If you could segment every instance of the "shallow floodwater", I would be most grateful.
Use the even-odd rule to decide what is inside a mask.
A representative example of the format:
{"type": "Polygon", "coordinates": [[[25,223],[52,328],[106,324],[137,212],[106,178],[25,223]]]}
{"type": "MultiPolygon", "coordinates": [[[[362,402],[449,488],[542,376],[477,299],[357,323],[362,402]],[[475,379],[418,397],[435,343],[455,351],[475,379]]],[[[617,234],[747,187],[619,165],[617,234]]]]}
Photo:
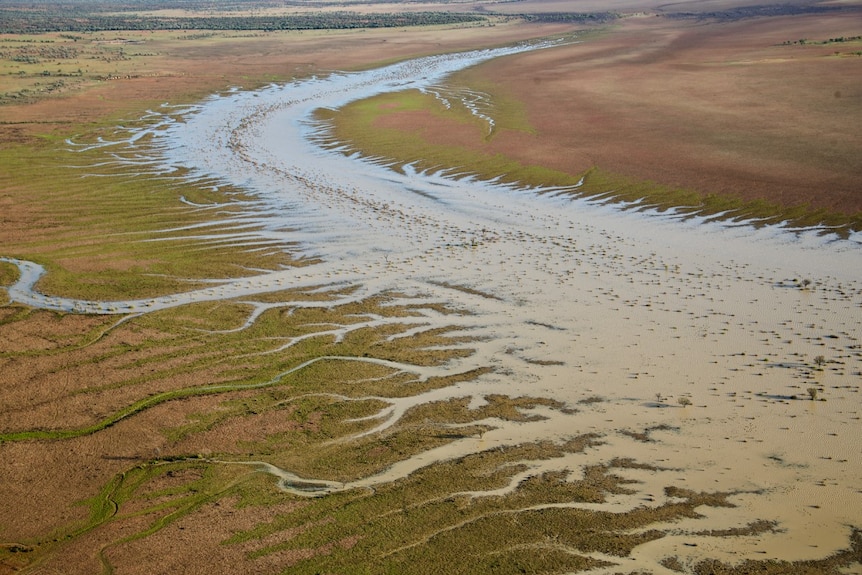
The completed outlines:
{"type": "Polygon", "coordinates": [[[529,422],[491,422],[497,429],[419,455],[357,485],[388,481],[437,460],[509,444],[598,433],[604,443],[565,458],[529,463],[529,474],[562,467],[578,477],[584,467],[626,457],[657,469],[618,469],[617,473],[636,480],[632,494],[610,496],[606,503],[576,505],[613,511],[665,504],[667,485],[712,492],[733,492],[734,508],[699,508],[704,517],[662,526],[678,533],[643,545],[613,571],[655,568],[658,557],[795,560],[821,558],[848,546],[851,526],[862,527],[862,444],[858,441],[862,412],[862,237],[840,240],[819,230],[800,231],[689,219],[574,198],[567,190],[522,189],[448,174],[397,172],[377,162],[319,146],[327,127],[311,121],[313,111],[387,91],[415,88],[434,90],[450,72],[516,48],[428,58],[361,73],[331,75],[253,91],[238,91],[213,97],[179,116],[173,110],[155,130],[167,166],[189,167],[192,177],[212,177],[251,191],[261,202],[250,205],[246,218],[258,217],[266,230],[238,232],[233,240],[264,249],[290,248],[321,263],[218,284],[209,289],[137,302],[78,302],[40,297],[24,279],[9,294],[27,303],[101,313],[164,308],[202,300],[224,299],[302,286],[359,286],[350,299],[397,292],[402,299],[448,303],[471,314],[439,316],[429,311],[416,329],[455,325],[474,338],[474,355],[438,368],[413,368],[420,377],[490,365],[495,371],[471,382],[394,402],[377,430],[389,425],[412,404],[452,397],[471,397],[478,406],[488,394],[547,397],[569,403],[576,410],[535,409],[544,418],[529,422]],[[744,527],[757,519],[777,522],[777,531],[750,537],[710,537],[705,531],[744,527]],[[812,386],[826,402],[807,399],[812,386]],[[634,435],[649,429],[649,440],[634,435]]]}

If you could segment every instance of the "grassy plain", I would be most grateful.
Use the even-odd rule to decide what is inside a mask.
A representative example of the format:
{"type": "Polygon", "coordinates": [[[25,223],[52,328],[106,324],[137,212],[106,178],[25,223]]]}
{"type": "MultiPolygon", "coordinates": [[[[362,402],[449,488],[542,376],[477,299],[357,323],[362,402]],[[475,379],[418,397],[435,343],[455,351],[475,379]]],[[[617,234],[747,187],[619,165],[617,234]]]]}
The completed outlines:
{"type": "Polygon", "coordinates": [[[854,119],[862,118],[862,99],[856,79],[862,71],[862,40],[845,17],[820,15],[751,19],[732,22],[691,22],[652,17],[630,17],[567,46],[492,62],[458,73],[447,84],[450,108],[432,94],[413,92],[389,94],[347,106],[331,118],[336,139],[375,156],[393,158],[396,164],[413,163],[423,169],[448,168],[454,171],[548,186],[578,186],[575,193],[636,203],[638,208],[674,209],[687,213],[806,227],[822,225],[844,232],[862,229],[861,150],[854,119]],[[482,94],[484,112],[495,119],[493,127],[469,110],[476,93],[482,94]]]}
{"type": "MultiPolygon", "coordinates": [[[[195,573],[436,572],[445,563],[448,573],[564,573],[602,565],[595,553],[624,557],[635,545],[664,535],[650,524],[696,515],[699,508],[728,506],[727,495],[674,491],[675,503],[616,514],[553,507],[554,502],[598,502],[627,489],[615,470],[634,464],[620,460],[589,468],[581,480],[541,473],[508,494],[474,500],[460,492],[504,488],[523,468],[509,463],[560,457],[586,449],[598,438],[583,436],[562,444],[537,443],[479,453],[429,467],[383,487],[348,490],[317,499],[287,495],[276,488],[275,478],[244,462],[265,458],[302,476],[350,483],[421,451],[481,433],[487,417],[518,421],[525,407],[565,408],[536,398],[493,397],[479,410],[455,400],[428,403],[410,412],[386,432],[346,442],[333,441],[373,427],[371,417],[397,398],[468,381],[476,372],[424,379],[405,369],[354,360],[367,357],[417,366],[434,365],[469,351],[469,344],[444,332],[423,332],[393,341],[394,330],[364,325],[372,315],[421,319],[416,308],[380,300],[343,303],[344,292],[310,293],[285,290],[256,301],[283,305],[266,311],[248,329],[238,330],[253,309],[248,300],[188,305],[173,310],[118,318],[36,310],[6,301],[0,309],[0,406],[0,573],[195,573]],[[352,328],[341,341],[321,326],[352,328]],[[455,539],[468,553],[451,554],[455,539]],[[319,308],[291,305],[314,300],[319,308]]],[[[519,25],[476,28],[235,35],[156,33],[95,34],[76,39],[52,35],[1,39],[3,51],[38,45],[40,63],[4,62],[0,116],[0,242],[5,256],[37,261],[50,272],[38,286],[43,293],[91,299],[143,297],[190,289],[209,280],[304,264],[287,253],[238,246],[230,241],[254,197],[205,181],[191,182],[176,174],[141,173],[140,164],[124,163],[109,146],[71,153],[67,138],[83,144],[124,137],[117,125],[141,126],[146,110],[165,102],[182,103],[235,86],[251,87],[335,68],[368,66],[386,60],[562,33],[563,25],[519,25]],[[198,238],[190,226],[202,225],[223,243],[198,238]]],[[[536,110],[557,91],[518,94],[515,78],[485,66],[471,73],[504,113],[497,131],[488,139],[465,113],[440,119],[430,98],[418,95],[362,104],[397,113],[393,119],[361,112],[360,117],[378,124],[376,146],[390,133],[397,148],[409,144],[419,151],[401,162],[425,157],[442,166],[456,165],[450,150],[468,154],[470,170],[506,171],[530,183],[578,175],[592,166],[559,164],[538,137],[562,138],[562,130],[549,132],[536,110]],[[440,122],[465,143],[441,140],[426,126],[440,122]]],[[[819,562],[694,566],[696,573],[833,573],[862,555],[862,540],[855,536],[852,548],[819,562]]],[[[0,262],[0,285],[12,285],[18,274],[13,266],[0,262]]]]}

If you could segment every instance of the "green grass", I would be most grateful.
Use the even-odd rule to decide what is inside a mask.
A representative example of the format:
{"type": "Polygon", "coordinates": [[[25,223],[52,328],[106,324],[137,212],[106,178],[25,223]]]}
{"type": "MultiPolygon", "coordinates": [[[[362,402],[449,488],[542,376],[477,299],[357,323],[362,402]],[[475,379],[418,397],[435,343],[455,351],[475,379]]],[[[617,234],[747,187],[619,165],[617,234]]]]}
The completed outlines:
{"type": "Polygon", "coordinates": [[[19,272],[17,266],[10,263],[0,261],[0,285],[7,286],[11,285],[19,279],[19,272]]]}
{"type": "MultiPolygon", "coordinates": [[[[454,106],[449,111],[432,95],[412,90],[404,92],[385,94],[350,104],[337,111],[319,111],[318,118],[334,122],[334,138],[340,143],[347,143],[352,149],[360,150],[367,155],[392,159],[393,167],[398,169],[406,164],[413,164],[420,170],[449,169],[453,172],[475,174],[488,180],[500,176],[503,182],[541,185],[551,182],[573,185],[577,183],[578,178],[538,166],[525,166],[500,154],[491,154],[461,147],[435,145],[427,142],[420,134],[379,126],[376,121],[390,111],[405,112],[421,111],[429,112],[443,121],[451,121],[472,126],[481,135],[486,128],[485,124],[460,106],[454,106]]],[[[518,120],[502,121],[498,129],[525,129],[518,120]]]]}
{"type": "MultiPolygon", "coordinates": [[[[393,370],[355,361],[332,359],[307,363],[323,356],[334,355],[360,358],[369,356],[428,365],[441,362],[466,352],[459,350],[422,351],[427,346],[451,343],[445,332],[431,332],[396,344],[386,341],[386,336],[405,328],[382,329],[360,328],[337,345],[328,334],[306,339],[282,351],[277,349],[296,334],[315,333],[314,316],[308,324],[301,311],[290,321],[284,321],[278,309],[268,312],[246,330],[220,333],[200,333],[198,326],[191,330],[187,324],[200,325],[193,318],[211,318],[210,305],[199,304],[182,309],[180,313],[159,312],[130,321],[117,330],[119,334],[140,330],[151,335],[133,346],[120,341],[102,344],[96,353],[65,363],[64,370],[73,379],[78,372],[85,372],[94,364],[110,364],[112,368],[104,372],[102,381],[70,393],[100,397],[109,391],[147,389],[146,395],[86,426],[76,428],[34,429],[0,433],[0,441],[55,440],[75,438],[101,431],[128,417],[167,402],[203,395],[221,394],[264,387],[289,386],[291,396],[321,391],[354,396],[373,393],[398,395],[418,393],[438,386],[450,385],[455,378],[440,378],[403,386],[404,377],[384,378],[357,385],[355,379],[392,374],[393,370]],[[208,374],[202,384],[177,388],[174,382],[192,379],[199,373],[208,374]]],[[[331,320],[340,323],[352,315],[353,305],[329,314],[331,320]]],[[[99,325],[83,338],[92,342],[93,334],[104,332],[105,325],[99,325]]],[[[25,352],[7,356],[20,357],[33,354],[25,352]]],[[[388,309],[378,309],[377,313],[387,313],[388,309]]]]}
{"type": "MultiPolygon", "coordinates": [[[[148,297],[186,291],[203,286],[194,279],[242,277],[250,274],[249,268],[272,269],[291,264],[290,254],[285,251],[244,249],[193,239],[200,231],[167,232],[163,230],[207,222],[214,216],[209,210],[196,210],[180,201],[182,196],[200,202],[224,201],[224,196],[178,178],[155,178],[138,175],[136,166],[91,167],[103,160],[104,151],[71,153],[57,138],[40,146],[12,145],[0,149],[0,161],[5,167],[0,183],[38,207],[38,212],[27,216],[34,220],[26,233],[4,240],[4,255],[34,260],[44,265],[49,272],[39,283],[42,293],[94,300],[114,300],[148,297]]],[[[204,232],[228,237],[237,224],[227,222],[206,228],[204,232]]],[[[7,263],[0,270],[0,281],[7,285],[13,279],[7,263]]],[[[238,208],[228,205],[218,213],[222,219],[228,214],[241,215],[238,208]]]]}

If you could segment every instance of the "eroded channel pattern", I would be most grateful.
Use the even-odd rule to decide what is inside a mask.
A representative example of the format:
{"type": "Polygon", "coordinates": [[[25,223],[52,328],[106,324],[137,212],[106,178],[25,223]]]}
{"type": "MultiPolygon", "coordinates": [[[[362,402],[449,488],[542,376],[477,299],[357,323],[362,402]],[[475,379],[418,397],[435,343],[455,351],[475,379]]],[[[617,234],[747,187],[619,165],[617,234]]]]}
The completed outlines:
{"type": "MultiPolygon", "coordinates": [[[[560,472],[575,480],[596,467],[619,461],[636,462],[613,471],[631,482],[602,502],[552,502],[535,509],[575,508],[616,513],[673,505],[680,490],[729,493],[734,506],[704,507],[699,515],[646,526],[673,534],[638,545],[625,559],[594,552],[595,573],[663,569],[658,560],[671,556],[689,564],[708,557],[732,563],[745,559],[796,561],[822,558],[849,546],[852,528],[862,525],[862,459],[856,433],[862,411],[859,389],[862,381],[862,296],[860,236],[839,241],[820,230],[804,231],[713,222],[634,210],[575,197],[572,189],[533,189],[480,181],[465,174],[390,170],[386,161],[320,147],[328,128],[311,120],[314,111],[387,91],[440,86],[449,72],[517,49],[506,49],[424,59],[357,74],[335,74],[255,91],[224,93],[186,111],[170,110],[151,132],[159,154],[133,160],[150,170],[188,169],[188,178],[213,178],[250,191],[257,199],[242,218],[259,226],[216,238],[266,249],[290,248],[314,264],[231,281],[213,280],[212,287],[164,297],[118,302],[77,301],[45,297],[32,290],[40,269],[20,260],[21,280],[9,290],[10,298],[33,306],[91,313],[141,313],[205,301],[234,300],[287,289],[323,286],[345,290],[334,305],[397,293],[397,303],[443,302],[468,314],[425,314],[419,319],[375,317],[362,325],[414,322],[416,331],[456,327],[450,335],[469,337],[471,354],[435,367],[390,365],[421,378],[492,368],[476,379],[387,403],[366,435],[385,431],[413,406],[464,397],[477,409],[494,395],[547,397],[556,403],[523,407],[523,420],[488,419],[486,433],[466,436],[403,460],[382,473],[344,484],[322,478],[300,477],[262,461],[247,462],[277,476],[284,489],[315,496],[390,484],[434,463],[541,441],[559,443],[590,434],[601,439],[551,459],[525,460],[506,489],[451,494],[475,499],[506,494],[543,473],[560,472]],[[776,526],[745,538],[720,536],[759,522],[776,526]],[[808,400],[806,390],[814,387],[825,401],[808,400]]],[[[253,301],[245,329],[270,305],[253,301]]],[[[103,145],[134,146],[141,133],[103,145]]],[[[313,302],[291,302],[285,306],[320,305],[313,302]]]]}

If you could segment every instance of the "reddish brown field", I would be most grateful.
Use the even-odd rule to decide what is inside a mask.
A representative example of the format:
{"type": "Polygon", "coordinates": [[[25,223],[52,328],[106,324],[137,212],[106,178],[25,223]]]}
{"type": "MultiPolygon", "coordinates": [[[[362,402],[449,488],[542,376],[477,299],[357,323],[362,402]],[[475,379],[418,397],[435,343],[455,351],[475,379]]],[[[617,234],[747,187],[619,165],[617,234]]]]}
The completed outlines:
{"type": "Polygon", "coordinates": [[[386,117],[386,126],[422,131],[430,141],[470,146],[578,175],[594,166],[636,180],[647,180],[668,186],[751,199],[764,199],[787,207],[802,204],[852,214],[862,210],[862,141],[857,127],[862,117],[862,56],[857,55],[862,42],[782,45],[803,38],[818,40],[858,34],[858,22],[843,16],[816,15],[750,19],[728,23],[681,21],[658,17],[634,17],[622,21],[600,37],[562,48],[528,53],[484,64],[464,77],[498,84],[500,92],[525,104],[534,135],[502,130],[489,142],[465,128],[412,114],[386,117]]]}
{"type": "Polygon", "coordinates": [[[531,120],[540,130],[532,152],[570,170],[597,165],[628,176],[707,192],[736,194],[746,198],[766,198],[787,205],[805,203],[851,213],[862,210],[862,140],[856,127],[862,115],[862,58],[840,44],[817,46],[781,46],[782,42],[799,38],[825,39],[850,34],[859,28],[844,17],[817,17],[762,19],[723,24],[674,24],[651,18],[626,22],[622,29],[598,41],[559,51],[527,55],[511,65],[503,83],[530,106],[531,120]]]}

